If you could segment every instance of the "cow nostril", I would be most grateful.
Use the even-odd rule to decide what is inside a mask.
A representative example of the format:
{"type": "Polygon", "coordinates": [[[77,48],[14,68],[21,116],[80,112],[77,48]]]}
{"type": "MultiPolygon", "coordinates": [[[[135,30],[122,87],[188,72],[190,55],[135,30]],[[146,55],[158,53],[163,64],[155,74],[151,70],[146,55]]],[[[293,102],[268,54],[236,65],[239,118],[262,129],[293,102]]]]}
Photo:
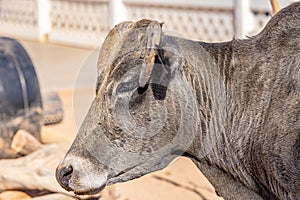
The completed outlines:
{"type": "Polygon", "coordinates": [[[69,185],[69,181],[71,177],[73,171],[73,167],[70,165],[64,165],[59,167],[58,167],[56,171],[56,177],[61,186],[65,189],[69,191],[71,190],[70,186],[69,185]]]}
{"type": "Polygon", "coordinates": [[[71,175],[73,171],[73,167],[71,165],[66,167],[62,170],[63,172],[63,176],[67,176],[71,175]]]}

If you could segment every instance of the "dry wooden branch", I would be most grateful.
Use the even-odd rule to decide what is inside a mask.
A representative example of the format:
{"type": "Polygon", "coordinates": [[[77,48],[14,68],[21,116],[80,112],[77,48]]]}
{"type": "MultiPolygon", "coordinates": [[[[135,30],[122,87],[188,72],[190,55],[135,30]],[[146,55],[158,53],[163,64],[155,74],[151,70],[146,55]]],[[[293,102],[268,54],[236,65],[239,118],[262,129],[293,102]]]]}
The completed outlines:
{"type": "Polygon", "coordinates": [[[32,198],[32,200],[74,200],[74,198],[60,193],[52,193],[54,194],[50,194],[42,196],[32,198]]]}
{"type": "Polygon", "coordinates": [[[24,130],[19,130],[15,135],[13,139],[11,144],[11,148],[17,153],[22,155],[26,155],[31,153],[41,148],[42,146],[42,144],[32,135],[26,131],[24,130]]]}
{"type": "Polygon", "coordinates": [[[273,15],[274,15],[279,11],[279,7],[278,2],[277,0],[270,0],[272,7],[273,11],[273,15]]]}
{"type": "Polygon", "coordinates": [[[26,193],[18,191],[7,191],[0,193],[0,200],[31,200],[31,197],[26,194],[26,193]]]}
{"type": "Polygon", "coordinates": [[[202,200],[206,200],[208,199],[204,196],[206,195],[204,195],[197,190],[188,186],[186,186],[177,182],[171,180],[160,176],[155,175],[152,177],[158,180],[161,180],[171,184],[177,187],[179,187],[183,189],[185,189],[194,193],[199,196],[202,200]]]}
{"type": "MultiPolygon", "coordinates": [[[[0,160],[0,191],[13,190],[46,190],[51,191],[55,193],[62,193],[71,196],[75,196],[74,194],[66,191],[61,188],[57,182],[55,178],[55,170],[58,164],[63,158],[67,150],[67,145],[50,144],[52,145],[45,145],[38,150],[26,156],[15,159],[6,159],[0,160]]],[[[85,199],[91,198],[91,196],[84,196],[85,199]]]]}
{"type": "Polygon", "coordinates": [[[15,159],[6,159],[0,160],[0,191],[11,190],[25,190],[23,189],[32,190],[38,189],[42,190],[44,189],[56,192],[62,192],[55,180],[54,176],[54,172],[55,168],[59,161],[64,155],[65,151],[62,146],[55,144],[50,145],[46,145],[42,148],[29,155],[15,159]]]}

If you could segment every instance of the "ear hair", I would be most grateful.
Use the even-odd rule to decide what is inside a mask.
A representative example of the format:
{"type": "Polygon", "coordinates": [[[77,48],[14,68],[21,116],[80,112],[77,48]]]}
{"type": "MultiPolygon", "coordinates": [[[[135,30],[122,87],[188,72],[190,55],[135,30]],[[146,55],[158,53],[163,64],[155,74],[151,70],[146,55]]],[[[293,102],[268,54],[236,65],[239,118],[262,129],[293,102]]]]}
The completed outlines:
{"type": "Polygon", "coordinates": [[[179,56],[175,54],[173,54],[170,58],[168,54],[162,51],[161,55],[160,53],[156,55],[155,64],[151,75],[151,79],[150,82],[153,95],[156,100],[163,100],[165,99],[168,86],[171,80],[174,76],[175,72],[180,66],[182,62],[181,61],[181,57],[177,57],[179,56]]]}

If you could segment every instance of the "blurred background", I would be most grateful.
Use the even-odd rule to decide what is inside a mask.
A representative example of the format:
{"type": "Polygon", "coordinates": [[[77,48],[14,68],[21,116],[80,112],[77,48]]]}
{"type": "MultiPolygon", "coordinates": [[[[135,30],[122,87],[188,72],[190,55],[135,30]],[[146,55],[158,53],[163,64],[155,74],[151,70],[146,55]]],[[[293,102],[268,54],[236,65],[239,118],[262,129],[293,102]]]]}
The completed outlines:
{"type": "MultiPolygon", "coordinates": [[[[112,27],[120,22],[128,20],[135,21],[144,18],[154,19],[164,23],[164,28],[186,38],[210,42],[218,42],[230,40],[234,38],[244,38],[258,33],[272,16],[272,7],[269,0],[0,0],[0,36],[8,36],[17,39],[24,47],[31,58],[39,80],[41,91],[54,91],[58,93],[63,105],[64,117],[62,123],[42,127],[41,139],[44,144],[66,142],[67,146],[71,144],[93,98],[97,76],[96,67],[99,49],[106,35],[112,27]]],[[[124,184],[118,184],[107,193],[107,199],[132,200],[147,199],[221,199],[214,192],[213,188],[205,178],[188,159],[179,158],[166,169],[161,171],[124,184]]],[[[296,0],[278,0],[279,7],[283,8],[296,0]]]]}
{"type": "MultiPolygon", "coordinates": [[[[206,41],[222,41],[232,39],[234,36],[241,37],[258,33],[270,18],[272,9],[269,0],[165,0],[0,0],[0,34],[4,34],[16,36],[25,39],[83,47],[97,47],[101,42],[109,30],[116,24],[122,21],[129,20],[138,20],[142,18],[149,18],[158,20],[165,23],[165,28],[176,31],[191,39],[206,41]]],[[[279,0],[279,6],[283,7],[296,0],[279,0]]]]}

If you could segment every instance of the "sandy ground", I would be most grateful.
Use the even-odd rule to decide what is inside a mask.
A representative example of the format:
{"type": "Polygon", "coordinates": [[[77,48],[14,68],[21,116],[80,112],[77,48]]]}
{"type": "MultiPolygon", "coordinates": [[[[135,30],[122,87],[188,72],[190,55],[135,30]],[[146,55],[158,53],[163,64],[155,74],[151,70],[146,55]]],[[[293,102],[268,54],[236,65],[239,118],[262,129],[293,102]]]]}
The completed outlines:
{"type": "MultiPolygon", "coordinates": [[[[42,91],[53,90],[58,91],[63,103],[64,111],[65,115],[62,123],[45,127],[42,130],[42,139],[44,143],[65,142],[70,145],[76,134],[77,128],[83,119],[90,103],[93,97],[96,65],[95,56],[97,52],[93,54],[90,49],[81,49],[23,41],[21,42],[27,50],[35,65],[40,82],[42,91]],[[89,58],[87,62],[85,58],[89,58]]],[[[180,200],[184,199],[195,200],[207,199],[211,200],[223,199],[216,195],[213,188],[207,180],[190,160],[186,158],[180,157],[173,162],[165,169],[125,183],[116,184],[103,191],[113,199],[124,200],[165,200],[169,199],[176,200],[180,200]]]]}

